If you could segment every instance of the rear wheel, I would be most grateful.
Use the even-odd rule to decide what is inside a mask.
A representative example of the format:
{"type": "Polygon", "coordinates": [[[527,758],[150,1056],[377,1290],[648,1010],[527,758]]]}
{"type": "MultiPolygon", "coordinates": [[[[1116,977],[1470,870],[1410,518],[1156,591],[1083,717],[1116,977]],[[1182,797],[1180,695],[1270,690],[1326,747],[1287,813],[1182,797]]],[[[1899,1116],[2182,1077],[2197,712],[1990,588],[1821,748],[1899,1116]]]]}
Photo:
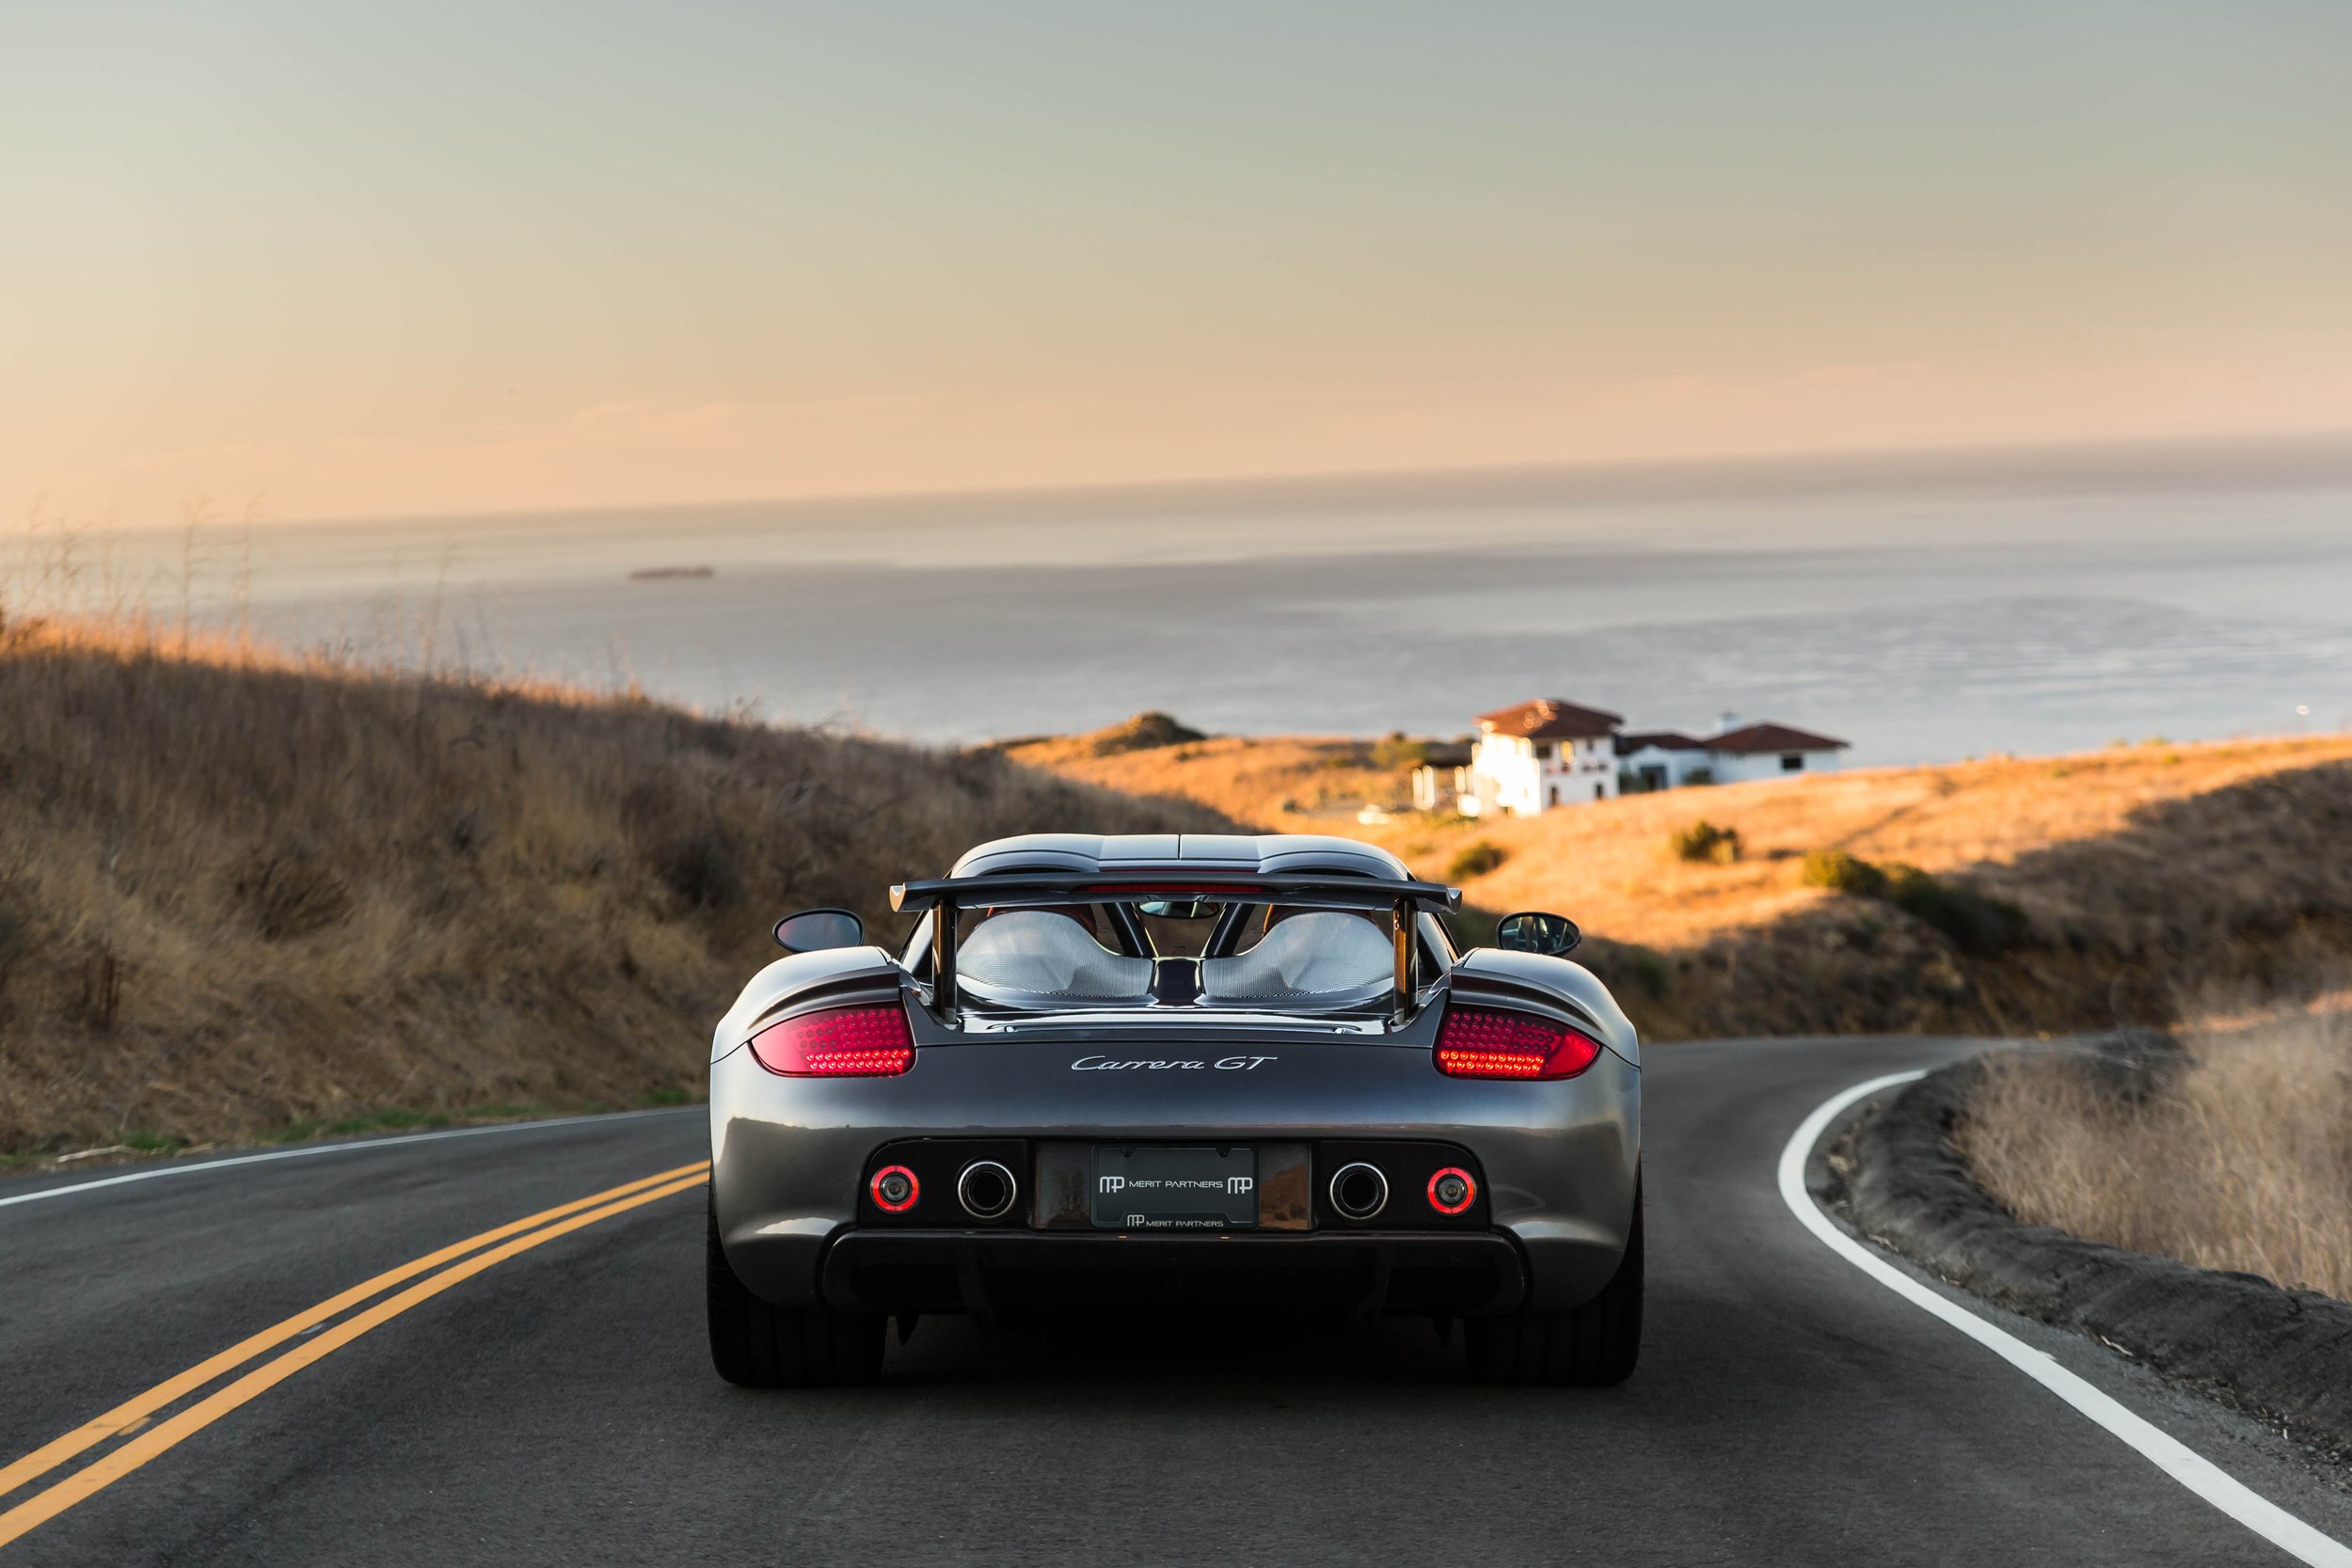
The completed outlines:
{"type": "Polygon", "coordinates": [[[1612,1386],[1623,1382],[1634,1370],[1640,1344],[1644,1283],[1643,1202],[1638,1180],[1633,1218],[1623,1260],[1606,1286],[1592,1300],[1567,1311],[1464,1320],[1465,1337],[1470,1370],[1480,1382],[1585,1386],[1612,1386]]]}
{"type": "Polygon", "coordinates": [[[837,1312],[818,1305],[781,1308],[755,1295],[732,1270],[721,1244],[714,1206],[708,1213],[707,1239],[707,1291],[708,1332],[713,1363],[720,1375],[732,1384],[756,1387],[837,1386],[870,1382],[879,1375],[883,1355],[886,1321],[882,1315],[837,1312]]]}

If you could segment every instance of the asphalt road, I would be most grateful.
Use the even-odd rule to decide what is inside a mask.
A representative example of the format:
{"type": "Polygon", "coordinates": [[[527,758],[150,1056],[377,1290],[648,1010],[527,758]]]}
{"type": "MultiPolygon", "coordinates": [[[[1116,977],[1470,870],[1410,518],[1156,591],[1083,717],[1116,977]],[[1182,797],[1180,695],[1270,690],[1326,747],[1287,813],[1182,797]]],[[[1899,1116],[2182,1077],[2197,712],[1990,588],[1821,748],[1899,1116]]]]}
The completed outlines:
{"type": "MultiPolygon", "coordinates": [[[[72,1501],[0,1550],[5,1564],[491,1562],[1512,1563],[2283,1563],[2291,1560],[2009,1366],[1833,1254],[1783,1206],[1773,1178],[1783,1145],[1813,1108],[1858,1080],[1950,1058],[1960,1043],[1842,1040],[1658,1047],[1645,1064],[1650,1315],[1640,1371],[1616,1391],[1488,1389],[1460,1380],[1459,1353],[1413,1322],[1336,1338],[1286,1330],[1141,1329],[1111,1321],[1090,1335],[983,1334],[960,1321],[926,1320],[873,1388],[793,1394],[739,1391],[713,1377],[702,1335],[700,1188],[651,1198],[504,1257],[358,1332],[348,1313],[266,1350],[0,1496],[0,1526],[57,1485],[72,1501]],[[239,1403],[219,1394],[259,1370],[264,1385],[239,1403]]],[[[94,1188],[0,1208],[0,1465],[14,1461],[281,1320],[453,1242],[706,1157],[700,1109],[367,1147],[94,1188]]],[[[2340,1541],[2352,1541],[2352,1489],[2278,1435],[2172,1388],[2099,1345],[1987,1312],[2271,1499],[2340,1541]]],[[[0,1199],[116,1173],[93,1172],[0,1185],[0,1199]]]]}

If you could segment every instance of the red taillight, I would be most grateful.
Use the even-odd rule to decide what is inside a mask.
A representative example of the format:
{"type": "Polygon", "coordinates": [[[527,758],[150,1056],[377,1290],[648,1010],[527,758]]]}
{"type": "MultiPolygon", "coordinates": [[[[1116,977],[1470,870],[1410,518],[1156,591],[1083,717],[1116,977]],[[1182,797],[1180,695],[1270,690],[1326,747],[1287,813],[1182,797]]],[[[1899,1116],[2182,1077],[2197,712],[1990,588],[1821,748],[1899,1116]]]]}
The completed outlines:
{"type": "Polygon", "coordinates": [[[906,1016],[898,1005],[839,1008],[805,1014],[773,1024],[754,1037],[749,1045],[759,1064],[774,1073],[796,1076],[888,1076],[905,1073],[914,1062],[914,1051],[906,1016]]]}
{"type": "Polygon", "coordinates": [[[1454,1008],[1443,1019],[1435,1053],[1440,1071],[1456,1077],[1547,1080],[1573,1077],[1590,1066],[1600,1053],[1599,1043],[1584,1034],[1542,1018],[1509,1012],[1454,1008]]]}

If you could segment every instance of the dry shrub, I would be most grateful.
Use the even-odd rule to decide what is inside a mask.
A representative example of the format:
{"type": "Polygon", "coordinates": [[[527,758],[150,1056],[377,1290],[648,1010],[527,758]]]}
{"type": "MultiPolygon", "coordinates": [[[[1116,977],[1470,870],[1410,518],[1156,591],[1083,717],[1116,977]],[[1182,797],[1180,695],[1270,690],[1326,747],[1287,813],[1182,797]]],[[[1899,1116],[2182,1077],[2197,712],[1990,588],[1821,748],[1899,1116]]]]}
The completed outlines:
{"type": "Polygon", "coordinates": [[[1703,818],[1669,835],[1669,847],[1679,861],[1695,863],[1731,864],[1740,860],[1743,847],[1738,829],[1721,827],[1703,818]]]}
{"type": "Polygon", "coordinates": [[[1461,848],[1449,862],[1447,874],[1450,880],[1462,881],[1486,876],[1499,868],[1507,859],[1507,852],[1489,841],[1482,839],[1461,848]]]}
{"type": "Polygon", "coordinates": [[[2029,928],[2023,911],[2013,903],[1985,895],[1969,887],[1938,879],[1912,866],[1898,863],[1887,866],[1884,896],[1891,903],[1944,936],[1959,953],[1979,959],[1995,958],[2025,939],[2029,928]]]}
{"type": "Polygon", "coordinates": [[[1113,756],[1139,751],[1148,751],[1201,741],[1206,735],[1183,724],[1168,713],[1148,709],[1086,738],[1093,756],[1113,756]]]}
{"type": "Polygon", "coordinates": [[[1806,885],[1857,897],[1884,900],[1940,934],[1958,953],[1979,959],[1995,958],[2027,936],[2027,920],[2016,905],[1939,879],[1913,865],[1898,863],[1880,866],[1840,848],[1815,850],[1804,857],[1803,878],[1806,885]]]}
{"type": "Polygon", "coordinates": [[[1801,875],[1804,885],[1856,896],[1874,897],[1883,895],[1888,882],[1885,873],[1868,862],[1840,847],[1812,850],[1804,856],[1801,875]]]}
{"type": "Polygon", "coordinates": [[[307,936],[341,923],[350,913],[353,900],[349,884],[322,856],[303,843],[299,842],[258,849],[246,857],[230,880],[235,895],[247,906],[258,932],[268,941],[286,941],[307,936]]]}
{"type": "Polygon", "coordinates": [[[1410,738],[1403,731],[1396,731],[1373,745],[1370,753],[1370,764],[1377,769],[1407,775],[1428,762],[1429,743],[1410,738]]]}
{"type": "Polygon", "coordinates": [[[769,924],[801,905],[846,905],[884,936],[905,929],[885,902],[891,881],[941,873],[971,843],[1020,831],[1229,831],[1230,822],[1190,802],[1137,800],[1026,768],[997,754],[947,752],[697,715],[623,695],[396,673],[117,626],[14,621],[0,628],[0,1153],[118,1141],[125,1128],[184,1141],[251,1135],[291,1123],[405,1108],[452,1115],[490,1102],[615,1105],[699,1091],[711,1023],[752,971],[773,957],[769,924]]]}
{"type": "Polygon", "coordinates": [[[2190,1059],[2137,1102],[2089,1064],[2058,1053],[2016,1055],[1991,1060],[1956,1138],[1987,1191],[2023,1220],[2056,1227],[2077,1236],[2352,1299],[2352,1020],[2318,1010],[2233,1030],[2189,1035],[2190,1059]]]}

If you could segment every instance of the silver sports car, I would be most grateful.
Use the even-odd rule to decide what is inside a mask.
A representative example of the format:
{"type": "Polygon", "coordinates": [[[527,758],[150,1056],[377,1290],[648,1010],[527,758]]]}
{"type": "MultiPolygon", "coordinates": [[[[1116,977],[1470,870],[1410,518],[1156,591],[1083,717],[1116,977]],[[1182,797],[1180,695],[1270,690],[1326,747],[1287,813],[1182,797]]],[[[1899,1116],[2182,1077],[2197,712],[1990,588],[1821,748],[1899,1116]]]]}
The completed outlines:
{"type": "Polygon", "coordinates": [[[1461,1323],[1471,1371],[1492,1381],[1597,1385],[1624,1380],[1638,1354],[1644,1282],[1637,1035],[1602,984],[1565,955],[1579,934],[1557,914],[1507,916],[1493,947],[1457,948],[1441,915],[1460,899],[1373,847],[1327,836],[1035,834],[980,845],[943,878],[893,888],[894,907],[921,917],[902,953],[871,944],[847,911],[806,911],[777,925],[787,955],[753,978],[715,1031],[708,1097],[712,1148],[707,1319],[716,1370],[739,1385],[857,1383],[879,1373],[888,1319],[959,1312],[991,1322],[1134,1300],[1184,1310],[1267,1310],[1341,1319],[1388,1312],[1461,1323]]]}

